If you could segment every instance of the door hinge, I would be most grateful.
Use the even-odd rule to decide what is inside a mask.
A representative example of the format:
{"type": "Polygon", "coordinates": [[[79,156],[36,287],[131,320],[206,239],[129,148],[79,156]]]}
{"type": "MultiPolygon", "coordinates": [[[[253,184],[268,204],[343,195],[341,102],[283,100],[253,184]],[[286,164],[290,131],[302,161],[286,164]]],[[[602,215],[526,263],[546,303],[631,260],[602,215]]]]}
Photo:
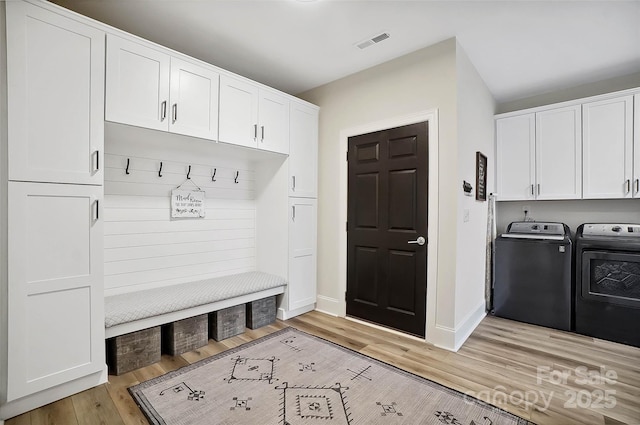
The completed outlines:
{"type": "Polygon", "coordinates": [[[346,155],[346,161],[350,160],[349,159],[349,153],[347,150],[346,155]]]}
{"type": "Polygon", "coordinates": [[[349,221],[345,222],[345,231],[348,231],[348,222],[349,221]]]}
{"type": "Polygon", "coordinates": [[[345,291],[344,295],[345,293],[345,301],[347,301],[348,300],[347,295],[347,291],[345,291]]]}

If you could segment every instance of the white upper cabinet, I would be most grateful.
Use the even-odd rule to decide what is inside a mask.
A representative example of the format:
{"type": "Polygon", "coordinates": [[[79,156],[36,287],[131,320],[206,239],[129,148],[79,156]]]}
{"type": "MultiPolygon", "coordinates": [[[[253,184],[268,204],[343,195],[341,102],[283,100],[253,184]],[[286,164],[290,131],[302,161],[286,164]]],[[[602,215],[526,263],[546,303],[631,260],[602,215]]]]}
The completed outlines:
{"type": "Polygon", "coordinates": [[[582,149],[581,126],[581,110],[579,105],[554,109],[536,113],[536,184],[535,191],[537,200],[554,199],[580,199],[582,194],[582,149]]]}
{"type": "Polygon", "coordinates": [[[635,185],[633,181],[633,95],[583,104],[583,159],[584,163],[583,176],[583,197],[587,199],[608,198],[626,198],[631,197],[635,185]]]}
{"type": "Polygon", "coordinates": [[[166,131],[213,140],[217,137],[219,74],[212,69],[196,65],[171,56],[160,51],[108,34],[107,40],[106,103],[106,120],[158,130],[166,131]]]}
{"type": "Polygon", "coordinates": [[[224,75],[220,76],[220,99],[219,122],[219,141],[250,147],[257,147],[258,131],[258,94],[259,88],[251,83],[224,75]]]}
{"type": "Polygon", "coordinates": [[[497,183],[498,200],[581,199],[582,175],[580,107],[579,105],[497,119],[496,125],[497,183]]]}
{"type": "Polygon", "coordinates": [[[223,142],[266,150],[285,154],[289,153],[289,102],[288,98],[275,92],[264,89],[247,81],[234,78],[223,74],[220,79],[219,141],[223,142]]]}
{"type": "Polygon", "coordinates": [[[265,89],[259,89],[259,96],[258,108],[259,116],[259,122],[258,147],[262,149],[285,154],[289,153],[290,149],[289,118],[289,99],[282,95],[265,89]]]}
{"type": "Polygon", "coordinates": [[[535,199],[535,114],[527,114],[512,117],[497,119],[496,124],[496,169],[498,200],[524,200],[535,199]]]}
{"type": "Polygon", "coordinates": [[[637,198],[640,197],[640,94],[636,94],[634,97],[634,150],[634,171],[633,192],[633,196],[637,198]]]}
{"type": "Polygon", "coordinates": [[[102,164],[104,137],[104,33],[79,22],[24,2],[6,2],[7,24],[8,133],[9,164],[8,173],[10,180],[89,184],[102,184],[103,177],[102,164]]]}
{"type": "Polygon", "coordinates": [[[290,145],[289,168],[290,179],[289,184],[289,196],[316,198],[317,194],[318,120],[318,110],[301,103],[295,102],[291,102],[290,113],[290,145]]]}

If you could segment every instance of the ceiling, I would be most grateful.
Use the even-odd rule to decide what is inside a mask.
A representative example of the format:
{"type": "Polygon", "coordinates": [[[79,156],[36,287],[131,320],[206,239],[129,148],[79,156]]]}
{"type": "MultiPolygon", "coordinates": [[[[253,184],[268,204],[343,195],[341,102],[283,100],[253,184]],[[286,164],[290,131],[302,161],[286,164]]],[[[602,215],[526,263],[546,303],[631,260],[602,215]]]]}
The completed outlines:
{"type": "Polygon", "coordinates": [[[116,27],[291,94],[296,94],[455,36],[497,101],[501,103],[583,84],[640,72],[640,0],[566,1],[512,1],[338,0],[53,0],[53,2],[116,27]],[[392,36],[388,39],[361,51],[354,44],[385,31],[392,36]]]}

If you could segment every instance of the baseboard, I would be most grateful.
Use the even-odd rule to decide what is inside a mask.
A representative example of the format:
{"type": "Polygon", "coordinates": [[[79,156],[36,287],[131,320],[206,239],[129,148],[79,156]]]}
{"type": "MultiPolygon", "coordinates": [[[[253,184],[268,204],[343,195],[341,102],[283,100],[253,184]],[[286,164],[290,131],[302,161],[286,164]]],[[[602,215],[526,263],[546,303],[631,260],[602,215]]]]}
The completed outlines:
{"type": "Polygon", "coordinates": [[[465,317],[455,329],[448,327],[436,324],[435,327],[433,338],[430,338],[432,343],[436,346],[456,353],[486,315],[484,299],[480,304],[465,317]]]}
{"type": "Polygon", "coordinates": [[[340,317],[341,309],[341,303],[339,299],[319,295],[317,296],[316,309],[317,311],[331,315],[336,317],[340,317]]]}
{"type": "Polygon", "coordinates": [[[311,311],[315,309],[315,304],[311,304],[294,310],[286,310],[279,308],[276,315],[278,319],[283,320],[287,320],[291,318],[305,313],[311,311]]]}
{"type": "Polygon", "coordinates": [[[104,370],[85,377],[69,382],[41,392],[12,401],[0,406],[0,425],[3,425],[3,421],[40,407],[105,383],[108,381],[108,375],[107,366],[105,365],[104,370]]]}

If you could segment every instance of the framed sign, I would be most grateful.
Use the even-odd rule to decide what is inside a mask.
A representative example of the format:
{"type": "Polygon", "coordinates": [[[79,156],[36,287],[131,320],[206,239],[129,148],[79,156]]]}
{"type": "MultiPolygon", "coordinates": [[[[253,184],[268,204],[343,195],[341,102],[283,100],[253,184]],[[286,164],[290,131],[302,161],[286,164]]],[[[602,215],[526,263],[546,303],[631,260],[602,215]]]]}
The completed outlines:
{"type": "Polygon", "coordinates": [[[186,190],[174,189],[171,193],[171,218],[200,218],[205,217],[205,192],[200,190],[186,190]]]}
{"type": "Polygon", "coordinates": [[[487,157],[480,152],[478,150],[476,153],[476,200],[482,201],[486,201],[487,164],[487,157]]]}

